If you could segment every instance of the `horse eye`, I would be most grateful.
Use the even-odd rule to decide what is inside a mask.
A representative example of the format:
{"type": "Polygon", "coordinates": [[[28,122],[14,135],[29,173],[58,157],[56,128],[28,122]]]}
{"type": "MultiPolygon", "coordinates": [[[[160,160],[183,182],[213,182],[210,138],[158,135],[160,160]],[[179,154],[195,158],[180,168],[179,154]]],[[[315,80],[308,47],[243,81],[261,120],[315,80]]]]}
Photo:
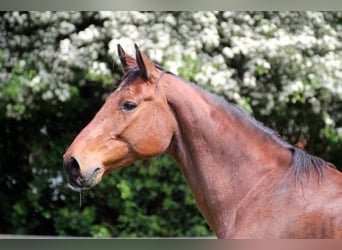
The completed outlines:
{"type": "Polygon", "coordinates": [[[129,101],[127,101],[122,104],[122,109],[126,111],[131,111],[137,107],[137,104],[133,102],[129,101]]]}

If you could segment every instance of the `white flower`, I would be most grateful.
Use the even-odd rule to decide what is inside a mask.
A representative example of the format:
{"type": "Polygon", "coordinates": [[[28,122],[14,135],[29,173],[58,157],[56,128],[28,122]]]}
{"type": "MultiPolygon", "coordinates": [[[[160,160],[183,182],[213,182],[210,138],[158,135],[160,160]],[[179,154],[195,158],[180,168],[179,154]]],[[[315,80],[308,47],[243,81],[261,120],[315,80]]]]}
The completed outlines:
{"type": "Polygon", "coordinates": [[[90,69],[90,73],[96,75],[102,75],[102,76],[106,75],[110,75],[110,70],[108,69],[106,64],[102,62],[94,61],[96,62],[93,62],[90,69]]]}
{"type": "Polygon", "coordinates": [[[166,23],[170,24],[171,26],[175,26],[177,24],[177,20],[176,19],[173,15],[169,14],[164,18],[166,19],[164,19],[166,23]]]}
{"type": "Polygon", "coordinates": [[[222,52],[226,57],[230,59],[234,57],[234,53],[232,49],[228,47],[224,47],[222,51],[222,52]]]}
{"type": "Polygon", "coordinates": [[[160,62],[158,63],[162,62],[163,54],[164,56],[164,51],[160,49],[152,49],[151,51],[150,49],[149,55],[152,61],[156,62],[160,62]]]}
{"type": "Polygon", "coordinates": [[[64,85],[60,86],[63,88],[56,88],[54,91],[55,94],[61,102],[63,102],[67,101],[70,97],[70,93],[68,87],[67,87],[64,85]]]}
{"type": "Polygon", "coordinates": [[[337,129],[336,127],[336,130],[338,134],[338,135],[342,137],[342,127],[338,127],[337,129]]]}
{"type": "Polygon", "coordinates": [[[334,126],[335,124],[334,120],[326,113],[324,115],[324,121],[326,125],[330,126],[334,126]]]}
{"type": "Polygon", "coordinates": [[[61,34],[66,35],[64,34],[68,34],[74,31],[75,29],[75,25],[69,22],[63,21],[60,24],[60,30],[61,34]]]}
{"type": "Polygon", "coordinates": [[[79,37],[82,41],[87,42],[91,42],[98,38],[99,38],[100,34],[98,30],[99,29],[96,29],[94,25],[90,25],[89,27],[84,30],[80,31],[78,34],[79,37]]]}
{"type": "Polygon", "coordinates": [[[54,96],[53,97],[53,92],[51,90],[47,90],[47,91],[43,93],[42,98],[42,99],[47,101],[52,99],[54,96]]]}
{"type": "Polygon", "coordinates": [[[60,52],[63,54],[68,54],[70,50],[70,45],[71,43],[69,39],[65,39],[61,41],[60,44],[60,52]]]}

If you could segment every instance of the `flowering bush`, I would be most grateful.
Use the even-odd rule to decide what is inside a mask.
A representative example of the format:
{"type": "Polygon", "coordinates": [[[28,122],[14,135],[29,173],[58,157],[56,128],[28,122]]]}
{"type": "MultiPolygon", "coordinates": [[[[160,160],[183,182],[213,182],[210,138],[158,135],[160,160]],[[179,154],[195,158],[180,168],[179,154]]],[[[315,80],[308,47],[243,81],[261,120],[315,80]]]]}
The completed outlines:
{"type": "Polygon", "coordinates": [[[168,158],[149,162],[151,171],[133,168],[120,171],[125,178],[120,180],[118,173],[107,179],[98,190],[107,195],[108,202],[98,200],[96,191],[89,191],[89,201],[93,202],[77,214],[70,207],[70,201],[75,201],[79,198],[67,189],[60,166],[61,156],[74,135],[87,123],[120,78],[122,73],[116,50],[118,42],[132,55],[134,42],[158,64],[188,80],[192,81],[238,105],[274,129],[293,144],[302,139],[308,141],[307,149],[341,166],[342,126],[342,13],[338,12],[110,12],[0,12],[0,126],[3,140],[0,144],[1,154],[1,189],[7,201],[0,204],[4,223],[0,226],[0,233],[34,233],[92,235],[96,236],[149,235],[207,235],[209,231],[196,209],[182,178],[168,158]],[[163,180],[167,178],[174,178],[175,187],[167,185],[163,187],[161,193],[156,193],[160,186],[153,184],[153,179],[163,180]],[[46,221],[49,227],[44,229],[29,217],[33,210],[40,221],[46,221]],[[150,195],[144,202],[138,192],[145,189],[150,195]],[[78,221],[86,218],[84,227],[89,226],[89,231],[78,226],[78,221]],[[166,168],[167,175],[157,171],[161,168],[166,168]],[[25,194],[14,190],[28,190],[25,194]],[[104,221],[112,221],[111,226],[104,221]],[[154,206],[162,207],[159,211],[154,206]]]}

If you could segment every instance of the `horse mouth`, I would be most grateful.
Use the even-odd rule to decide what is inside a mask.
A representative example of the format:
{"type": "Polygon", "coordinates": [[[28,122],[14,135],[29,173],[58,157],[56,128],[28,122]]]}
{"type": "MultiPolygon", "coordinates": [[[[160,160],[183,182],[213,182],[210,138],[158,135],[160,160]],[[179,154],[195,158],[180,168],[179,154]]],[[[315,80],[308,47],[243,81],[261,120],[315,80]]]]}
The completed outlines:
{"type": "Polygon", "coordinates": [[[102,178],[103,171],[101,171],[101,168],[96,168],[94,171],[89,174],[85,176],[80,176],[82,175],[75,176],[69,175],[68,180],[69,180],[69,184],[76,190],[86,190],[91,188],[98,184],[101,180],[102,178]]]}

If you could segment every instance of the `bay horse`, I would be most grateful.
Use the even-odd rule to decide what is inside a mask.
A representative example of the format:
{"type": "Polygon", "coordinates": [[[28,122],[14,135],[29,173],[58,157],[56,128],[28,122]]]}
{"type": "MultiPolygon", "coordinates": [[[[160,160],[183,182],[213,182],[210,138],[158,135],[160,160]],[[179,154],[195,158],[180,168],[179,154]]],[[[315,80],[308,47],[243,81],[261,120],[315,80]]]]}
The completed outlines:
{"type": "Polygon", "coordinates": [[[132,163],[137,160],[157,156],[164,153],[171,155],[179,164],[198,206],[200,211],[218,238],[342,238],[342,173],[323,160],[285,142],[276,133],[259,122],[237,107],[156,65],[135,45],[136,59],[129,55],[118,44],[118,52],[125,74],[115,90],[107,98],[104,104],[90,122],[77,136],[64,155],[63,160],[71,185],[83,189],[88,189],[99,183],[104,174],[132,163]]]}

